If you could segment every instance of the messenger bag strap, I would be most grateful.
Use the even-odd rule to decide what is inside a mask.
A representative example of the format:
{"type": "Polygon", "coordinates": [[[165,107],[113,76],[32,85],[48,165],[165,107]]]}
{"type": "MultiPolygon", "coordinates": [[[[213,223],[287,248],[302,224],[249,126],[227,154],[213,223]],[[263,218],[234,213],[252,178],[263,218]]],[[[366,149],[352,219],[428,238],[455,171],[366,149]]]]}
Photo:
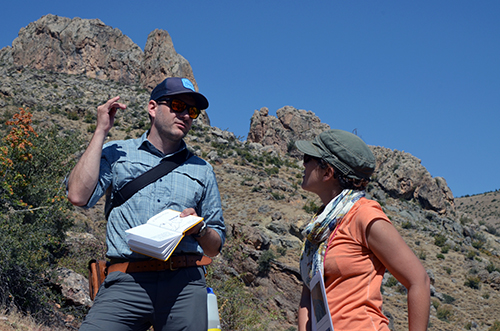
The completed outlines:
{"type": "Polygon", "coordinates": [[[174,155],[161,161],[160,164],[145,172],[124,185],[122,188],[114,193],[113,197],[105,216],[107,219],[112,209],[121,205],[137,192],[170,172],[182,164],[193,155],[189,152],[187,148],[174,155]]]}

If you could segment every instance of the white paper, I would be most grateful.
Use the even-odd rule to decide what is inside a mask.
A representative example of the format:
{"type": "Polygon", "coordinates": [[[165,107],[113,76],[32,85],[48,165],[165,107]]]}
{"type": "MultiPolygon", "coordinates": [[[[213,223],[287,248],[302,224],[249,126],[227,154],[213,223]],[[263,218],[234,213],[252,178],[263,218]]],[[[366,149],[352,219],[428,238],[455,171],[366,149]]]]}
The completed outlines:
{"type": "Polygon", "coordinates": [[[326,294],[324,282],[322,273],[318,271],[314,276],[311,281],[310,286],[311,309],[312,331],[334,331],[327,299],[326,294]]]}
{"type": "Polygon", "coordinates": [[[149,219],[147,223],[138,226],[130,229],[126,230],[128,243],[131,250],[142,254],[162,260],[167,260],[175,249],[183,237],[185,232],[203,220],[203,218],[191,215],[184,217],[180,217],[180,212],[167,209],[149,219]]]}

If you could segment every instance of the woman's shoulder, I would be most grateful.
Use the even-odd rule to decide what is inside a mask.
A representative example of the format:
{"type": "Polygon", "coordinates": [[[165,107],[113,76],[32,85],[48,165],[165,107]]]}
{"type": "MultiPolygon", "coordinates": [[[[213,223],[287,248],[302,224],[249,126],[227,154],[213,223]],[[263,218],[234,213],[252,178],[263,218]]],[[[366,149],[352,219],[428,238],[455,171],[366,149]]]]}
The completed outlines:
{"type": "Polygon", "coordinates": [[[378,219],[382,219],[391,222],[387,216],[382,209],[382,208],[378,202],[373,200],[362,197],[353,207],[351,216],[356,222],[360,222],[366,224],[367,224],[374,220],[378,219]]]}
{"type": "Polygon", "coordinates": [[[347,232],[361,244],[367,247],[366,234],[366,230],[371,223],[377,220],[380,220],[392,223],[383,211],[379,203],[370,199],[360,198],[346,216],[348,218],[345,226],[347,232]]]}

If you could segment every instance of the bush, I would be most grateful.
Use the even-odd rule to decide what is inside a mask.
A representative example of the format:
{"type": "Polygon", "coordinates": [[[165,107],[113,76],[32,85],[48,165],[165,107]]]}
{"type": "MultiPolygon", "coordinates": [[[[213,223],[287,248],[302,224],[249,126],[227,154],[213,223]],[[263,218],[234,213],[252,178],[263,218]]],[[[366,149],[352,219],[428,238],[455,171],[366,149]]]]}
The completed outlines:
{"type": "Polygon", "coordinates": [[[500,321],[496,320],[495,321],[492,326],[487,330],[489,331],[500,331],[500,321]]]}
{"type": "Polygon", "coordinates": [[[260,256],[258,260],[258,264],[259,266],[258,268],[259,272],[268,272],[270,268],[271,262],[275,260],[275,255],[273,251],[271,250],[265,250],[260,256]]]}
{"type": "Polygon", "coordinates": [[[496,267],[493,263],[490,263],[486,268],[486,270],[490,273],[495,271],[499,271],[500,273],[500,269],[496,267]]]}
{"type": "Polygon", "coordinates": [[[37,134],[31,125],[31,114],[22,109],[7,124],[11,129],[0,142],[0,176],[2,183],[0,189],[0,241],[2,245],[0,252],[0,306],[16,308],[23,313],[30,313],[40,322],[48,321],[51,315],[53,305],[48,302],[55,300],[48,288],[46,273],[64,253],[65,232],[72,226],[72,219],[69,210],[70,205],[65,196],[64,178],[74,163],[70,158],[78,149],[81,141],[74,135],[61,135],[54,126],[37,134]]]}
{"type": "Polygon", "coordinates": [[[451,308],[450,308],[446,306],[442,306],[437,309],[437,315],[436,313],[437,318],[443,321],[449,321],[449,319],[452,314],[451,308]]]}
{"type": "Polygon", "coordinates": [[[434,244],[439,247],[443,247],[444,246],[446,241],[446,237],[444,235],[440,234],[439,234],[435,236],[435,240],[434,244]]]}
{"type": "Polygon", "coordinates": [[[455,298],[451,296],[444,293],[441,295],[443,295],[444,301],[445,303],[450,304],[454,302],[455,300],[455,298]]]}
{"type": "Polygon", "coordinates": [[[393,276],[390,276],[387,280],[386,284],[384,284],[388,287],[392,287],[398,284],[398,283],[397,279],[393,276]]]}
{"type": "Polygon", "coordinates": [[[319,210],[320,206],[316,205],[314,201],[308,201],[303,207],[302,209],[308,213],[310,214],[314,214],[319,210]]]}
{"type": "Polygon", "coordinates": [[[475,240],[472,241],[472,246],[477,249],[479,249],[483,248],[486,243],[486,239],[484,235],[480,233],[477,233],[473,236],[475,240]]]}
{"type": "Polygon", "coordinates": [[[469,287],[473,289],[480,289],[481,285],[481,281],[480,281],[479,277],[468,277],[464,284],[464,285],[469,287]]]}
{"type": "Polygon", "coordinates": [[[487,226],[487,230],[485,230],[489,233],[493,235],[496,235],[497,233],[497,229],[492,225],[487,225],[486,228],[487,226]]]}

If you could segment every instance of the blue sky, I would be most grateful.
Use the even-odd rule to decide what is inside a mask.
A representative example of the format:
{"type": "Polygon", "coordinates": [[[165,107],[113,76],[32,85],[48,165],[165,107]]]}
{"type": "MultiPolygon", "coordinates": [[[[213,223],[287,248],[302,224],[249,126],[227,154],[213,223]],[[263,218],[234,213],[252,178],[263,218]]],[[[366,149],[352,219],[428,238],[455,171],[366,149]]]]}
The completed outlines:
{"type": "Polygon", "coordinates": [[[168,31],[178,52],[190,62],[200,90],[210,101],[208,112],[212,125],[232,132],[246,140],[251,118],[256,109],[268,107],[272,116],[285,105],[312,111],[324,122],[335,128],[357,132],[367,144],[405,151],[419,158],[432,176],[444,177],[455,196],[469,195],[500,189],[500,91],[500,1],[492,0],[476,1],[451,0],[435,1],[263,1],[138,1],[38,1],[28,0],[21,3],[13,1],[3,2],[0,14],[0,48],[10,46],[21,28],[49,13],[70,18],[98,18],[106,24],[119,29],[143,49],[149,33],[157,28],[168,31]]]}

